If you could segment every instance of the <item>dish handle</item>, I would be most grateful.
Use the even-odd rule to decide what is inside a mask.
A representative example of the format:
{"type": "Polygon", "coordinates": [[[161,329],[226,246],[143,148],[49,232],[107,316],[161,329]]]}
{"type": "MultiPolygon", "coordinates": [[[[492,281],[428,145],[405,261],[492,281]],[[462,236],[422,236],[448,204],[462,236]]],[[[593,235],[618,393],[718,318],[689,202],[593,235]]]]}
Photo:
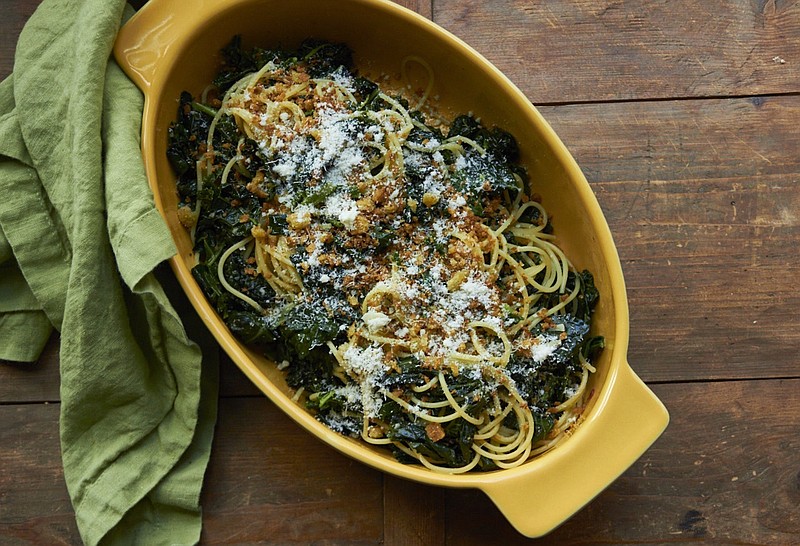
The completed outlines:
{"type": "Polygon", "coordinates": [[[661,434],[668,424],[669,418],[666,408],[625,362],[618,369],[615,377],[609,378],[611,386],[598,401],[599,406],[569,440],[537,461],[541,465],[526,471],[525,466],[519,468],[519,474],[482,485],[482,489],[517,530],[528,537],[541,536],[549,532],[573,515],[630,467],[661,434]]]}
{"type": "Polygon", "coordinates": [[[118,34],[114,47],[114,55],[121,66],[131,80],[144,92],[148,90],[161,69],[173,59],[178,42],[190,29],[197,28],[202,21],[208,19],[215,11],[223,9],[225,2],[210,0],[150,0],[123,25],[118,34]]]}

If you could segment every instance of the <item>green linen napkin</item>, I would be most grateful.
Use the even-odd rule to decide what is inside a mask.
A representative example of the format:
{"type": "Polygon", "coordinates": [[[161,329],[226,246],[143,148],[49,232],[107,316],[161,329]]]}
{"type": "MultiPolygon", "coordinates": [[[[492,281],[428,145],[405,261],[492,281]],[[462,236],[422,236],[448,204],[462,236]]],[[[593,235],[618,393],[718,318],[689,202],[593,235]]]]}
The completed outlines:
{"type": "Polygon", "coordinates": [[[122,0],[44,0],[21,33],[15,56],[14,73],[0,85],[0,359],[30,361],[37,358],[53,327],[60,331],[61,400],[60,429],[64,474],[82,538],[88,544],[193,544],[200,539],[199,493],[208,459],[216,414],[216,362],[201,362],[201,349],[187,337],[179,316],[155,276],[155,267],[176,252],[165,224],[157,212],[144,174],[139,145],[142,97],[109,56],[121,22],[132,13],[122,0]]]}

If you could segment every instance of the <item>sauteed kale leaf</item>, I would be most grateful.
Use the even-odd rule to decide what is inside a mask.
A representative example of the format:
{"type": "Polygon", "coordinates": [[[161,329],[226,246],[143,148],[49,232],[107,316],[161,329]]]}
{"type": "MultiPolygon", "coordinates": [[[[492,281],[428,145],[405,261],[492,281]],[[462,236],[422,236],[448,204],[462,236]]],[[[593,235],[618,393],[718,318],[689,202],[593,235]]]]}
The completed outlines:
{"type": "MultiPolygon", "coordinates": [[[[193,275],[221,317],[237,336],[247,343],[278,344],[285,346],[290,354],[308,356],[315,349],[336,338],[339,333],[339,323],[333,322],[329,316],[305,305],[285,305],[280,313],[266,317],[239,299],[231,296],[221,284],[216,271],[223,251],[247,235],[262,221],[262,208],[259,196],[249,190],[248,186],[258,174],[269,176],[271,171],[262,168],[261,156],[253,140],[246,143],[242,153],[248,156],[248,165],[245,169],[238,162],[226,185],[221,184],[222,168],[215,169],[211,175],[200,181],[201,190],[197,192],[198,184],[196,163],[206,151],[206,141],[215,112],[214,108],[200,103],[187,91],[180,96],[177,121],[170,125],[167,156],[178,178],[177,187],[182,204],[188,210],[199,204],[202,211],[195,227],[195,251],[199,264],[192,269],[193,275]]],[[[243,49],[238,35],[223,50],[223,67],[214,81],[218,97],[243,76],[256,70],[270,60],[287,66],[297,61],[298,57],[281,50],[243,49]]],[[[225,264],[225,277],[231,285],[246,293],[265,308],[282,304],[274,299],[274,291],[261,276],[255,275],[242,256],[234,252],[225,264]]],[[[325,76],[338,69],[342,63],[353,63],[349,50],[344,46],[309,40],[298,51],[311,63],[317,76],[325,76]]],[[[235,155],[240,135],[237,128],[228,118],[222,118],[215,127],[214,140],[219,163],[223,165],[235,155]]],[[[269,219],[270,229],[275,233],[286,227],[285,215],[272,215],[269,219]]],[[[261,184],[261,188],[269,188],[269,184],[261,184]]],[[[314,194],[307,198],[313,202],[314,194]]]]}
{"type": "MultiPolygon", "coordinates": [[[[201,100],[185,92],[180,97],[177,121],[170,126],[167,156],[177,176],[182,218],[189,218],[198,263],[191,272],[224,322],[243,343],[262,345],[273,359],[289,361],[285,376],[289,387],[312,394],[306,401],[319,420],[337,431],[355,436],[365,432],[363,415],[371,414],[381,424],[379,436],[407,447],[442,466],[464,467],[474,460],[473,443],[482,436],[478,426],[464,418],[440,423],[424,421],[407,406],[419,403],[435,409],[454,404],[470,418],[485,415],[491,400],[511,382],[534,417],[534,443],[546,437],[557,424],[553,406],[568,400],[585,375],[585,361],[603,346],[603,338],[589,336],[589,324],[599,296],[591,273],[569,271],[563,291],[543,293],[536,305],[544,310],[558,306],[565,294],[578,292],[569,312],[546,317],[527,328],[536,341],[559,340],[545,356],[512,350],[502,380],[476,368],[443,368],[439,376],[419,354],[401,354],[385,370],[368,370],[368,386],[383,397],[374,409],[369,399],[355,395],[329,345],[340,346],[347,337],[347,330],[363,320],[362,312],[345,291],[335,289],[324,271],[308,267],[309,258],[331,250],[340,260],[358,263],[386,254],[395,268],[404,265],[397,242],[409,233],[399,233],[396,226],[376,222],[363,231],[357,244],[341,235],[346,216],[333,214],[328,226],[329,236],[291,248],[291,265],[303,272],[302,285],[322,298],[286,301],[257,269],[255,256],[235,246],[260,229],[266,237],[286,236],[298,220],[297,215],[268,208],[289,188],[291,207],[321,207],[342,189],[320,179],[307,164],[278,165],[261,144],[243,134],[229,116],[215,117],[220,99],[233,85],[268,62],[287,69],[300,62],[309,78],[352,78],[352,97],[360,106],[350,125],[336,133],[336,140],[362,138],[372,130],[372,113],[391,110],[396,100],[415,122],[406,141],[419,149],[447,139],[465,139],[475,144],[457,156],[449,148],[441,151],[441,168],[448,169],[450,183],[474,214],[492,228],[498,228],[502,206],[522,194],[528,182],[514,137],[502,129],[485,127],[473,116],[459,116],[446,128],[428,126],[422,113],[411,110],[405,98],[381,96],[377,83],[352,74],[352,54],[345,45],[308,40],[296,51],[244,49],[238,36],[222,51],[223,65],[209,94],[201,100]],[[207,142],[213,126],[213,167],[202,173],[196,164],[210,153],[207,142]],[[423,392],[418,399],[404,395],[400,401],[389,394],[423,392]],[[426,388],[439,380],[447,383],[447,391],[426,388]],[[234,297],[229,287],[246,297],[234,297]]],[[[437,173],[410,153],[404,171],[409,206],[397,214],[408,225],[427,226],[451,215],[455,200],[433,199],[429,191],[437,173]]],[[[430,228],[421,229],[419,237],[431,254],[442,260],[457,253],[430,228]]],[[[552,228],[538,207],[527,207],[518,219],[551,234],[552,228]]],[[[495,282],[505,292],[519,291],[514,271],[506,264],[495,282]]],[[[513,411],[502,417],[503,430],[521,430],[523,423],[513,411]]],[[[419,286],[434,293],[438,282],[428,270],[419,275],[419,286]]],[[[487,471],[499,468],[492,458],[480,457],[476,467],[487,471]]],[[[355,201],[364,198],[364,189],[353,185],[348,196],[355,201]]],[[[509,307],[504,326],[523,321],[509,307]]],[[[392,443],[391,447],[399,460],[415,460],[392,443]]],[[[371,142],[363,150],[367,161],[374,159],[369,150],[383,144],[371,142]]],[[[510,230],[504,237],[509,246],[519,244],[510,230]]],[[[528,285],[546,281],[544,269],[528,285]]],[[[336,168],[330,160],[320,168],[322,172],[336,168]]],[[[377,176],[383,166],[376,162],[371,174],[377,176]]],[[[539,264],[534,256],[526,265],[533,268],[539,264]]]]}

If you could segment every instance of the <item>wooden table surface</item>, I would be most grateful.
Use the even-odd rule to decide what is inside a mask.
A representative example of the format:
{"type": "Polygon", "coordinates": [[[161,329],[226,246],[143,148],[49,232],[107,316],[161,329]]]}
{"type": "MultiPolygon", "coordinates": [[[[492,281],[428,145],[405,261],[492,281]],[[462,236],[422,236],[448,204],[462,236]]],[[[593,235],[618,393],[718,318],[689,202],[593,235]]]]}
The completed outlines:
{"type": "MultiPolygon", "coordinates": [[[[222,363],[218,425],[203,496],[203,544],[558,544],[800,544],[800,129],[800,2],[786,0],[562,1],[404,0],[405,4],[463,38],[509,76],[540,110],[577,159],[597,195],[617,244],[628,288],[631,317],[630,363],[668,407],[672,422],[662,437],[619,479],[554,533],[534,541],[518,535],[482,493],[469,490],[447,490],[401,481],[356,463],[307,435],[255,390],[231,362],[222,363]]],[[[53,338],[38,363],[0,363],[0,544],[80,544],[61,470],[58,437],[58,337],[53,338]]],[[[11,73],[16,36],[40,0],[3,0],[0,17],[0,78],[11,73]]]]}

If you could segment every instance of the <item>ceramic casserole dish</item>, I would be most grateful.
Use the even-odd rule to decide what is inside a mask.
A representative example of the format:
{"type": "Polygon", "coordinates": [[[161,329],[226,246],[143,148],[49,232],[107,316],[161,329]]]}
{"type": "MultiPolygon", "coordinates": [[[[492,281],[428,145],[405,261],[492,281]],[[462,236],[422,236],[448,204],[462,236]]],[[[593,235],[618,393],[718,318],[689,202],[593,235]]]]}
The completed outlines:
{"type": "Polygon", "coordinates": [[[549,532],[580,509],[636,461],[665,429],[669,418],[663,405],[634,373],[627,362],[628,310],[622,271],[610,231],[590,187],[569,152],[530,102],[506,77],[462,41],[422,17],[388,1],[376,0],[150,0],[121,30],[114,50],[118,62],[145,95],[142,135],[142,154],[157,206],[172,232],[179,253],[170,262],[180,283],[208,328],[237,365],[271,400],[303,428],[346,455],[392,475],[432,485],[483,490],[518,531],[531,538],[549,532]],[[436,473],[421,466],[397,463],[390,452],[335,433],[316,420],[305,408],[292,400],[292,392],[275,363],[237,341],[207,301],[190,272],[193,262],[190,238],[178,220],[175,178],[166,156],[167,128],[175,118],[181,90],[198,93],[217,71],[220,49],[238,34],[247,45],[295,47],[308,36],[350,45],[358,68],[365,74],[397,73],[404,57],[412,55],[426,59],[436,75],[434,91],[447,112],[473,112],[487,124],[505,128],[518,139],[525,168],[551,217],[560,245],[578,270],[589,269],[602,296],[595,312],[593,328],[607,342],[589,384],[594,393],[584,414],[585,420],[571,436],[548,452],[513,469],[451,475],[436,473]]]}

